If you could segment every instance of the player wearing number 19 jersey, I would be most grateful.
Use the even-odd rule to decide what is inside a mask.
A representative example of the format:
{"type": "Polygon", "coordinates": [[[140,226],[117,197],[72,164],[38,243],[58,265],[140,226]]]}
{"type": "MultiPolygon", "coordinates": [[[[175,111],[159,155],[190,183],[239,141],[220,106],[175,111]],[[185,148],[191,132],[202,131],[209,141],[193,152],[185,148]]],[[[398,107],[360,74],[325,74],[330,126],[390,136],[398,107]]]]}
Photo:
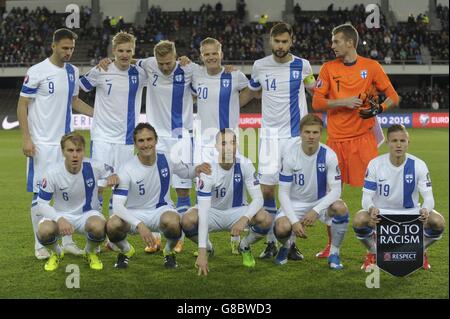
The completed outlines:
{"type": "MultiPolygon", "coordinates": [[[[375,263],[375,241],[373,237],[375,225],[378,221],[378,214],[408,214],[420,213],[421,219],[424,224],[424,239],[425,249],[441,238],[446,224],[441,214],[434,210],[434,199],[432,191],[430,175],[426,164],[418,158],[407,153],[409,142],[409,135],[403,125],[392,125],[387,132],[388,154],[381,155],[370,161],[366,173],[363,190],[362,205],[363,209],[357,213],[353,221],[353,226],[358,239],[365,245],[368,251],[362,270],[375,263]],[[419,204],[419,192],[423,199],[423,203],[419,204]]],[[[424,269],[430,268],[426,254],[424,260],[424,269]]]]}

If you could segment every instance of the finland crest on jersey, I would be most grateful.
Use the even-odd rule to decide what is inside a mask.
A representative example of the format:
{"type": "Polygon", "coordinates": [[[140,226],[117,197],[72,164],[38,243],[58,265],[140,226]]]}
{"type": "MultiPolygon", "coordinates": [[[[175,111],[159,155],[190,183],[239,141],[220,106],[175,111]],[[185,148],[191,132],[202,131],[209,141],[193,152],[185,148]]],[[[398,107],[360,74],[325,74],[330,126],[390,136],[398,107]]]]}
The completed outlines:
{"type": "Polygon", "coordinates": [[[362,79],[366,79],[368,75],[368,71],[366,70],[361,70],[360,73],[360,75],[362,79]]]}

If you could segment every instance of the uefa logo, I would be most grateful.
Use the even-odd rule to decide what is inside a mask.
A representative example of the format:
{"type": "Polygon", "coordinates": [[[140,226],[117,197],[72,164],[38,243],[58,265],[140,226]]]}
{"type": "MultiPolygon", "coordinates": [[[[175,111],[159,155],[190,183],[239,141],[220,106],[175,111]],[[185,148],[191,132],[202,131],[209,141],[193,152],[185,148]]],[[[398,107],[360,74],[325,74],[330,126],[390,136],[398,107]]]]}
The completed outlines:
{"type": "Polygon", "coordinates": [[[383,256],[383,260],[386,261],[391,261],[391,253],[389,252],[385,252],[383,256]]]}
{"type": "Polygon", "coordinates": [[[430,117],[429,114],[427,114],[423,113],[425,114],[420,114],[419,119],[420,124],[423,126],[424,126],[428,125],[430,121],[430,117]]]}

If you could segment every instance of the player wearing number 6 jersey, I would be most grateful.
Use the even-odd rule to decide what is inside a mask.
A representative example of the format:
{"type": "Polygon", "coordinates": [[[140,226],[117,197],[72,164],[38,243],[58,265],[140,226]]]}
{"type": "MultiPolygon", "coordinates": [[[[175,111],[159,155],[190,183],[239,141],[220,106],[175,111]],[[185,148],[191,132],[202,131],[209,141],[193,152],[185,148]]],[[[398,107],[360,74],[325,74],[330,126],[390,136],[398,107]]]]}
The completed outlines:
{"type": "Polygon", "coordinates": [[[84,158],[85,142],[84,138],[78,133],[70,133],[63,136],[61,140],[61,146],[64,158],[64,162],[59,163],[47,172],[41,184],[37,204],[38,214],[43,217],[38,226],[37,236],[41,244],[51,250],[52,254],[44,267],[46,271],[52,271],[57,269],[64,254],[57,242],[59,235],[71,235],[75,231],[86,235],[87,242],[84,254],[89,264],[91,269],[101,270],[103,265],[96,255],[95,250],[105,239],[105,219],[101,213],[96,210],[98,200],[97,196],[98,186],[111,186],[117,183],[117,177],[111,174],[108,166],[84,158]],[[49,204],[54,197],[54,205],[49,204]]]}
{"type": "MultiPolygon", "coordinates": [[[[69,63],[74,50],[77,35],[68,29],[58,29],[53,33],[52,55],[45,60],[31,67],[27,72],[20,94],[17,110],[18,118],[23,136],[23,152],[27,159],[27,192],[34,192],[31,207],[31,216],[34,234],[37,234],[37,226],[41,218],[36,215],[36,201],[43,176],[47,170],[63,159],[59,143],[62,136],[73,130],[73,124],[71,120],[72,109],[89,116],[93,115],[93,109],[78,98],[78,85],[77,81],[79,74],[78,68],[69,63]]],[[[63,240],[64,250],[73,254],[81,254],[82,252],[75,244],[70,236],[64,236],[63,240]]],[[[39,259],[49,258],[49,253],[39,242],[35,236],[35,256],[39,259]]]]}
{"type": "MultiPolygon", "coordinates": [[[[390,153],[381,155],[370,161],[366,172],[363,190],[362,205],[363,209],[357,213],[353,221],[353,227],[358,239],[364,244],[368,251],[366,258],[361,268],[364,269],[375,263],[375,226],[379,221],[378,214],[388,213],[411,213],[420,212],[420,218],[424,224],[424,239],[425,249],[441,238],[445,225],[445,219],[434,208],[434,200],[429,172],[426,163],[414,156],[407,153],[409,142],[409,136],[404,126],[396,124],[387,129],[387,142],[390,153]],[[423,203],[419,204],[419,192],[423,199],[423,203]]],[[[423,269],[430,269],[426,251],[425,252],[423,269]]]]}

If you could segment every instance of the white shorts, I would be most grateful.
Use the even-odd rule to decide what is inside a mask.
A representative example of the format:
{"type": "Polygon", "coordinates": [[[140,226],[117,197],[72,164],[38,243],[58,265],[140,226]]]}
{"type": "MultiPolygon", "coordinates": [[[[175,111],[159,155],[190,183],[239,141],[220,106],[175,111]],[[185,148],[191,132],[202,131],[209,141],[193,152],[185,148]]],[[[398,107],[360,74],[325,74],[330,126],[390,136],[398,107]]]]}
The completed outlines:
{"type": "MultiPolygon", "coordinates": [[[[187,136],[180,139],[179,138],[165,137],[158,137],[158,142],[156,147],[158,151],[164,153],[174,162],[182,161],[185,163],[192,163],[192,155],[193,151],[192,138],[187,136]]],[[[173,173],[171,183],[173,188],[190,189],[192,186],[192,180],[188,179],[184,179],[173,173]]]]}
{"type": "MultiPolygon", "coordinates": [[[[86,234],[85,227],[88,219],[93,216],[97,216],[104,220],[105,220],[105,217],[99,212],[95,210],[91,210],[80,214],[71,214],[58,211],[57,212],[60,216],[64,217],[74,228],[75,232],[83,234],[86,234]]],[[[50,220],[50,219],[47,218],[43,218],[39,223],[50,220]]]]}
{"type": "Polygon", "coordinates": [[[134,145],[128,145],[115,143],[111,143],[102,141],[91,141],[91,158],[96,161],[106,164],[114,168],[114,172],[118,171],[120,167],[133,158],[134,154],[134,145]]]}
{"type": "Polygon", "coordinates": [[[261,137],[259,140],[259,147],[258,170],[260,183],[264,185],[277,185],[279,180],[279,173],[281,166],[282,154],[296,147],[300,147],[300,137],[280,138],[267,138],[261,137]]]}
{"type": "MultiPolygon", "coordinates": [[[[331,226],[332,222],[332,218],[328,213],[328,208],[324,209],[319,212],[319,217],[318,219],[325,224],[329,226],[331,226]]],[[[303,208],[304,209],[294,209],[295,214],[298,219],[300,220],[305,216],[307,212],[311,210],[315,205],[312,206],[303,208]]],[[[281,208],[275,218],[275,221],[282,217],[286,216],[284,212],[283,212],[281,208]]]]}
{"type": "Polygon", "coordinates": [[[60,145],[36,144],[35,145],[36,154],[32,157],[27,157],[27,192],[38,193],[41,181],[45,176],[46,172],[50,169],[56,164],[62,161],[63,159],[62,153],[60,145]]]}
{"type": "MultiPolygon", "coordinates": [[[[127,209],[134,217],[138,219],[142,222],[153,232],[160,232],[159,226],[160,222],[160,218],[162,214],[168,211],[174,212],[178,214],[178,213],[174,207],[170,205],[165,205],[158,208],[152,210],[132,209],[127,209]]],[[[136,227],[131,226],[130,234],[134,234],[138,233],[136,227]]]]}
{"type": "Polygon", "coordinates": [[[233,225],[243,216],[244,216],[247,210],[247,206],[237,207],[231,208],[227,210],[221,210],[210,208],[208,215],[208,231],[211,232],[217,231],[230,230],[233,225]]]}

